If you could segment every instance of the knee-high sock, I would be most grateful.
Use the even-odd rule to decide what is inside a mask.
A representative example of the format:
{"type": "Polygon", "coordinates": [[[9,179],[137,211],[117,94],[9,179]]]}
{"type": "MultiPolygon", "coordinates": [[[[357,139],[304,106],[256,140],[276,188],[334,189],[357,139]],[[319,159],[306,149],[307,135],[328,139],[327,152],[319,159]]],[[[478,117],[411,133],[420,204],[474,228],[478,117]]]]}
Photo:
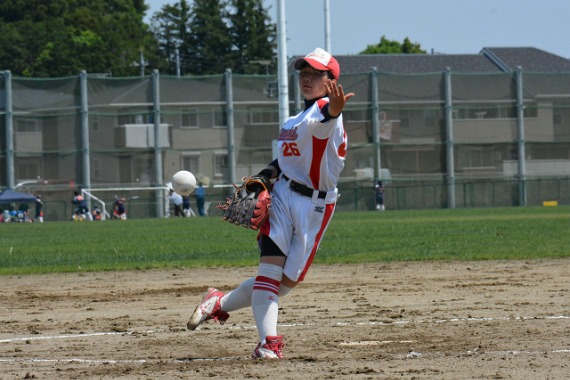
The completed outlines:
{"type": "Polygon", "coordinates": [[[224,311],[229,312],[237,310],[246,307],[251,306],[251,296],[255,280],[255,277],[251,277],[243,282],[235,289],[223,296],[221,300],[221,309],[224,311]]]}
{"type": "MultiPolygon", "coordinates": [[[[244,281],[236,288],[222,297],[221,302],[221,308],[223,311],[230,312],[252,306],[252,293],[256,277],[251,277],[244,281]]],[[[279,288],[279,297],[285,296],[291,292],[292,288],[286,286],[281,284],[279,288]]]]}
{"type": "Polygon", "coordinates": [[[277,336],[277,330],[278,312],[279,290],[280,284],[283,275],[281,267],[276,265],[261,263],[258,269],[258,275],[255,279],[252,294],[252,309],[255,319],[261,343],[264,344],[266,336],[277,336]]]}

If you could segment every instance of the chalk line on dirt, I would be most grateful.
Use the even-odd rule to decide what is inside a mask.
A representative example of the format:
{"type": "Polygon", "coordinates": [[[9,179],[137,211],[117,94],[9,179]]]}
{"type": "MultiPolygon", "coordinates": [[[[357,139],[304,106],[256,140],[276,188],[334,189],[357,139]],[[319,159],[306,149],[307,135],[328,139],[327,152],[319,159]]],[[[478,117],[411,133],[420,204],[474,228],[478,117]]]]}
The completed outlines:
{"type": "MultiPolygon", "coordinates": [[[[0,363],[25,363],[23,362],[32,363],[74,363],[97,364],[143,364],[157,362],[168,362],[168,360],[162,359],[124,359],[120,360],[114,359],[93,359],[71,358],[56,359],[34,358],[0,358],[0,363]]],[[[211,361],[239,360],[243,360],[243,357],[220,357],[218,358],[187,358],[173,359],[170,361],[177,362],[211,361]]]]}
{"type": "Polygon", "coordinates": [[[96,332],[92,333],[70,334],[59,335],[47,336],[42,336],[24,337],[14,338],[0,339],[0,343],[9,343],[21,341],[43,340],[56,339],[74,339],[86,337],[100,336],[117,335],[126,335],[143,334],[154,333],[154,331],[145,331],[143,332],[96,332]]]}
{"type": "MultiPolygon", "coordinates": [[[[490,317],[476,317],[456,318],[429,320],[406,320],[384,321],[352,322],[338,322],[334,324],[337,326],[348,326],[353,325],[357,326],[368,325],[401,325],[417,323],[417,324],[430,323],[470,322],[507,321],[511,320],[515,321],[524,320],[540,320],[563,319],[570,319],[570,316],[552,316],[524,317],[520,316],[512,317],[500,317],[496,318],[490,317]]],[[[0,339],[0,343],[10,343],[24,341],[58,339],[74,339],[90,337],[118,335],[152,334],[160,331],[148,330],[149,331],[113,332],[101,332],[44,336],[22,337],[0,339]]],[[[312,326],[314,324],[306,323],[293,323],[289,324],[279,324],[278,326],[282,328],[287,327],[312,326]]],[[[256,329],[256,326],[232,326],[228,329],[256,329]]]]}

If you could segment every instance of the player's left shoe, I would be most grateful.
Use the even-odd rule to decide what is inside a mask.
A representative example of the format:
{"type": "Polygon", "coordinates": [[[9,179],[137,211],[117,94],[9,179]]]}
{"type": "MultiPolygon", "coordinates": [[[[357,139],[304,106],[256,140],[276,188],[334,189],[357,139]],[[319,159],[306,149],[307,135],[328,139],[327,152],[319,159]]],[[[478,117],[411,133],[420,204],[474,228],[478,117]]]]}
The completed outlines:
{"type": "Polygon", "coordinates": [[[220,301],[224,294],[216,288],[209,288],[203,298],[201,303],[195,309],[187,324],[187,328],[190,330],[194,330],[203,322],[212,319],[217,321],[221,324],[224,324],[229,317],[228,313],[221,310],[220,301]]]}
{"type": "Polygon", "coordinates": [[[279,359],[283,358],[283,349],[284,345],[283,340],[283,336],[266,336],[266,343],[262,345],[259,342],[252,354],[252,358],[257,359],[263,359],[267,358],[272,359],[279,359]]]}

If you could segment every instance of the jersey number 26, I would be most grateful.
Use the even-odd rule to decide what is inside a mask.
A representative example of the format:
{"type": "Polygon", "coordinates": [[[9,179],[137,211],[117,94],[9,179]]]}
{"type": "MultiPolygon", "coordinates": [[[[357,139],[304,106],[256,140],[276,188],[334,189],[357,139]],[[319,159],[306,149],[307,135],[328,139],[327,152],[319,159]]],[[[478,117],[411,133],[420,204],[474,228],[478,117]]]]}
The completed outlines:
{"type": "Polygon", "coordinates": [[[297,146],[297,143],[293,142],[288,143],[286,142],[282,144],[283,148],[283,155],[286,156],[300,156],[300,152],[297,146]]]}

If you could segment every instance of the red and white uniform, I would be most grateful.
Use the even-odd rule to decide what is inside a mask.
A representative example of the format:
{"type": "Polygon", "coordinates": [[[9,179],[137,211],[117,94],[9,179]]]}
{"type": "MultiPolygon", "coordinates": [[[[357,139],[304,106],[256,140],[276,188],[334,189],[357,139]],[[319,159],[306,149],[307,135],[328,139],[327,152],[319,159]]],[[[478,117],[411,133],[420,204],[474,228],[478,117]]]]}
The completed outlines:
{"type": "Polygon", "coordinates": [[[303,112],[288,119],[284,124],[280,132],[278,144],[279,151],[278,162],[282,173],[274,185],[272,192],[272,205],[269,221],[262,228],[260,233],[269,236],[287,257],[283,273],[293,281],[302,281],[317,252],[319,245],[334,212],[338,195],[337,184],[338,178],[344,166],[347,148],[347,137],[343,125],[342,114],[337,118],[329,118],[326,110],[329,98],[325,97],[312,102],[303,112]],[[314,190],[312,198],[294,191],[290,188],[291,180],[314,190]]]}

